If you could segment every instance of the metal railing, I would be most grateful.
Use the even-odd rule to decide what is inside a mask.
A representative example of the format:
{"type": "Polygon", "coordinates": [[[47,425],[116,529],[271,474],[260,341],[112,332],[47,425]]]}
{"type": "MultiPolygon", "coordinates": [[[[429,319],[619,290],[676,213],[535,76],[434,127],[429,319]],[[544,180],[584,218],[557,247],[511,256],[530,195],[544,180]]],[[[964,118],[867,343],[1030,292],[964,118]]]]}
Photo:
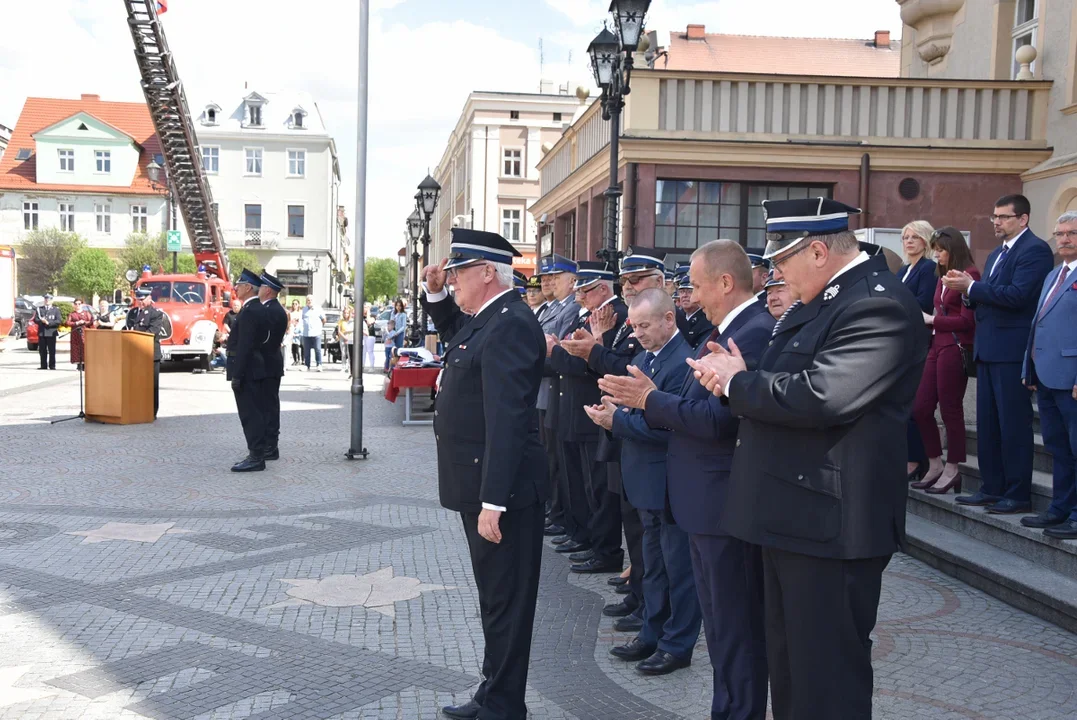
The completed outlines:
{"type": "Polygon", "coordinates": [[[275,231],[252,229],[242,229],[238,230],[224,230],[225,242],[228,247],[255,249],[276,249],[279,245],[279,233],[275,231]]]}

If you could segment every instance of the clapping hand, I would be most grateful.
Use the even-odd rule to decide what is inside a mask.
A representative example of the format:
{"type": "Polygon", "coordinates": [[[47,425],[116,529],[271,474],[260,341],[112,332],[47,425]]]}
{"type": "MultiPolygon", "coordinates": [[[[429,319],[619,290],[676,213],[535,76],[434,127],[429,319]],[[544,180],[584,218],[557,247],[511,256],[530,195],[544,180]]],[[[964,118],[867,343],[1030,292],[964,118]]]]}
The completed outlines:
{"type": "Polygon", "coordinates": [[[446,280],[446,274],[445,269],[448,259],[443,259],[440,263],[426,266],[422,271],[422,278],[431,294],[439,293],[444,288],[446,280]]]}
{"type": "Polygon", "coordinates": [[[711,352],[698,360],[688,358],[687,363],[693,368],[695,376],[707,390],[720,397],[728,386],[729,382],[734,375],[747,369],[745,362],[735,342],[730,339],[728,351],[717,342],[708,342],[707,347],[711,352]]]}
{"type": "Polygon", "coordinates": [[[592,335],[599,337],[615,327],[618,316],[611,305],[607,305],[597,309],[590,314],[589,321],[592,335]]]}
{"type": "Polygon", "coordinates": [[[606,375],[598,380],[599,388],[610,395],[613,404],[640,409],[645,409],[646,399],[650,392],[656,389],[656,385],[651,379],[635,366],[628,366],[629,376],[606,375]]]}
{"type": "Polygon", "coordinates": [[[598,344],[596,337],[587,331],[581,328],[576,330],[572,335],[565,338],[560,344],[569,354],[587,361],[594,346],[598,344]]]}
{"type": "Polygon", "coordinates": [[[966,294],[973,281],[973,277],[964,271],[950,270],[941,279],[942,284],[948,289],[953,291],[957,291],[963,294],[966,294]]]}
{"type": "Polygon", "coordinates": [[[551,357],[553,348],[557,346],[559,343],[556,337],[547,333],[545,337],[546,341],[546,357],[551,357]]]}
{"type": "Polygon", "coordinates": [[[597,425],[608,431],[612,431],[613,415],[616,410],[614,402],[608,396],[602,398],[602,403],[597,405],[584,406],[584,410],[592,421],[597,425]]]}

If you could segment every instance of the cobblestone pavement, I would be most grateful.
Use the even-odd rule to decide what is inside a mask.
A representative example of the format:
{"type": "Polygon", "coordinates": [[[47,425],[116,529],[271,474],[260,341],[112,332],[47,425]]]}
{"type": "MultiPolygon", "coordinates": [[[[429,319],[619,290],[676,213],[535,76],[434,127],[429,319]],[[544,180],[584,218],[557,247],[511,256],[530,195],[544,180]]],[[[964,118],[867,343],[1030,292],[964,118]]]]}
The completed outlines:
{"type": "MultiPolygon", "coordinates": [[[[46,422],[78,411],[77,378],[68,370],[38,381],[35,356],[23,351],[0,354],[0,449],[0,718],[350,719],[433,719],[440,705],[465,699],[478,681],[482,647],[477,602],[460,521],[437,504],[434,447],[429,427],[401,428],[402,408],[381,399],[381,375],[367,374],[365,442],[372,454],[368,461],[346,461],[348,382],[336,365],[321,374],[289,373],[284,382],[282,458],[263,473],[234,475],[227,468],[242,455],[242,437],[230,394],[221,374],[162,373],[162,415],[154,425],[125,427],[46,422]]],[[[1077,638],[902,556],[897,556],[886,574],[875,646],[876,718],[1073,718],[1077,713],[1077,638]]],[[[666,678],[644,678],[606,654],[611,646],[627,640],[599,610],[613,598],[602,577],[570,577],[564,559],[548,550],[543,567],[528,703],[533,718],[619,719],[700,718],[708,716],[710,671],[702,638],[691,667],[666,678]]]]}

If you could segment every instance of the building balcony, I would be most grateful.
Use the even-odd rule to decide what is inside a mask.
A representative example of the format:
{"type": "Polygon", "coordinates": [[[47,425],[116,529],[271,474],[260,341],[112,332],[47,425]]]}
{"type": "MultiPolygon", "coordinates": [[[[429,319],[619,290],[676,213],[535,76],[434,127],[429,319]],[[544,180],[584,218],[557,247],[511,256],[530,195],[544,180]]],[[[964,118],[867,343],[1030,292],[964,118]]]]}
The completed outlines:
{"type": "Polygon", "coordinates": [[[223,231],[225,243],[227,248],[244,248],[254,250],[276,250],[279,245],[279,235],[278,231],[243,229],[241,230],[229,230],[223,231]]]}

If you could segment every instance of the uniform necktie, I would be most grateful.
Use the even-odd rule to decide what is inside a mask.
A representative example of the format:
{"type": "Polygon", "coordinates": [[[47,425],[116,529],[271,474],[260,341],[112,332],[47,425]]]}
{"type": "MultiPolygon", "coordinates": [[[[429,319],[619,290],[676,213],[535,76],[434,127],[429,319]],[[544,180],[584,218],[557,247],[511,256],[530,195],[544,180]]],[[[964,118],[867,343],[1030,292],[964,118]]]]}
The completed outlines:
{"type": "Polygon", "coordinates": [[[780,330],[781,325],[792,312],[803,304],[800,300],[797,300],[787,308],[785,312],[783,313],[774,326],[772,332],[772,338],[776,336],[780,330]]]}
{"type": "Polygon", "coordinates": [[[991,278],[996,273],[999,268],[1003,263],[1008,255],[1009,249],[1008,247],[1004,245],[1002,251],[996,261],[992,267],[991,272],[991,278]]]}
{"type": "Polygon", "coordinates": [[[1050,294],[1044,303],[1037,319],[1042,319],[1048,308],[1064,286],[1066,280],[1069,273],[1069,267],[1065,263],[1061,268],[1059,278],[1050,294]]]}
{"type": "Polygon", "coordinates": [[[626,321],[620,327],[615,335],[614,340],[612,344],[614,348],[619,344],[624,337],[626,332],[630,329],[630,324],[626,321]]]}
{"type": "Polygon", "coordinates": [[[643,370],[644,374],[649,375],[652,373],[652,367],[654,360],[656,356],[653,352],[647,351],[645,354],[642,371],[643,370]]]}

